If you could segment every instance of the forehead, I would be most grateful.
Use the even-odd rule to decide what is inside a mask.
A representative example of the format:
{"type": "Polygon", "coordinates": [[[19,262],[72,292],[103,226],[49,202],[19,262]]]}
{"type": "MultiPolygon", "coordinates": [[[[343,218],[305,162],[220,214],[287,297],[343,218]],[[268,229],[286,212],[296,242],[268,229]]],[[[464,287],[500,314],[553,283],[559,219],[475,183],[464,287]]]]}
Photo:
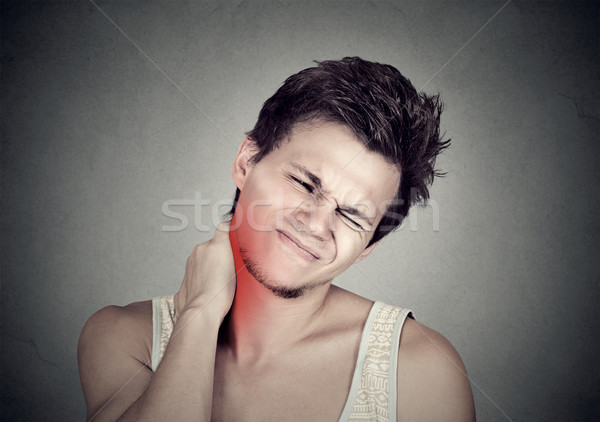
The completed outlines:
{"type": "Polygon", "coordinates": [[[395,166],[387,162],[384,157],[377,153],[368,150],[351,129],[338,123],[322,122],[313,122],[295,125],[288,139],[266,157],[281,166],[294,168],[298,165],[305,167],[321,179],[324,190],[335,196],[340,195],[342,200],[350,200],[354,202],[369,201],[377,204],[395,198],[400,179],[399,171],[395,166]]]}

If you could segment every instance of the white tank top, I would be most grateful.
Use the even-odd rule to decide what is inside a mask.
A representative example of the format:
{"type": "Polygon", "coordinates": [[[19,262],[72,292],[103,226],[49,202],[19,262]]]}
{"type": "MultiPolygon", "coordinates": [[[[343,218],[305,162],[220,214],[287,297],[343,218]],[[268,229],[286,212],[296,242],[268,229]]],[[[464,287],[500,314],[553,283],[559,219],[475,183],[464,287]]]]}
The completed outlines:
{"type": "MultiPolygon", "coordinates": [[[[357,360],[348,397],[340,418],[339,422],[371,422],[396,421],[397,376],[398,347],[402,327],[407,316],[412,316],[412,311],[396,307],[379,302],[374,302],[363,329],[357,360]]],[[[165,351],[171,335],[176,319],[173,296],[153,298],[153,330],[152,371],[156,370],[165,351]]]]}

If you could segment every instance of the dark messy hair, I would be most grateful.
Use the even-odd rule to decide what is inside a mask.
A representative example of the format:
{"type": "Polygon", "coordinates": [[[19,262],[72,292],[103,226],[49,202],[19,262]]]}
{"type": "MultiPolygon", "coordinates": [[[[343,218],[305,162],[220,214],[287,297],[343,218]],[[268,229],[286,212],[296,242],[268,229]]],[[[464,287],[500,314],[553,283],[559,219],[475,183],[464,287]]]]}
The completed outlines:
{"type": "MultiPolygon", "coordinates": [[[[401,224],[412,204],[426,204],[429,197],[428,187],[433,181],[434,177],[444,175],[435,169],[436,156],[449,146],[450,140],[442,141],[439,131],[440,118],[442,106],[438,95],[431,96],[417,92],[411,82],[392,66],[364,60],[358,57],[347,57],[338,61],[316,61],[317,66],[303,70],[289,77],[273,96],[264,103],[255,126],[247,135],[257,145],[258,151],[251,161],[257,163],[287,139],[295,124],[316,120],[343,124],[351,129],[368,150],[379,154],[388,162],[396,166],[402,176],[396,199],[388,208],[372,236],[369,245],[375,243],[401,224]]],[[[233,215],[240,193],[238,188],[230,215],[233,215]]]]}

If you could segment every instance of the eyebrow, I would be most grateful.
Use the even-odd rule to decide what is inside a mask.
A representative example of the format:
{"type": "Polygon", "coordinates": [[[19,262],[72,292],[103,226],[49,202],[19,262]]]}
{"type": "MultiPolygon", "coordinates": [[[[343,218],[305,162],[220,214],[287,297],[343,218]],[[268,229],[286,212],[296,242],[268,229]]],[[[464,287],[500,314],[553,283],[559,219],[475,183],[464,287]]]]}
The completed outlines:
{"type": "MultiPolygon", "coordinates": [[[[308,178],[318,191],[322,193],[326,193],[322,186],[322,183],[320,178],[305,167],[295,162],[291,162],[291,166],[308,178]]],[[[340,204],[336,202],[337,208],[345,213],[349,214],[353,216],[357,217],[371,225],[373,225],[373,220],[369,218],[362,212],[358,209],[350,205],[340,204]]]]}

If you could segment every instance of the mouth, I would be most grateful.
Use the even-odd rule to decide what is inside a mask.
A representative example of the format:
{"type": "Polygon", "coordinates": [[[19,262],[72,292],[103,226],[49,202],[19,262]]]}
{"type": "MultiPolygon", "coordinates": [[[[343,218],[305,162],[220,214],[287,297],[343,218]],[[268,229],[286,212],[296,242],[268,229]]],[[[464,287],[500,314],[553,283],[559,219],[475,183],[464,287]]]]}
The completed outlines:
{"type": "Polygon", "coordinates": [[[289,233],[285,231],[280,230],[276,230],[279,238],[285,244],[293,250],[296,254],[305,259],[311,261],[319,260],[320,258],[318,254],[314,251],[306,246],[298,239],[289,233]]]}

